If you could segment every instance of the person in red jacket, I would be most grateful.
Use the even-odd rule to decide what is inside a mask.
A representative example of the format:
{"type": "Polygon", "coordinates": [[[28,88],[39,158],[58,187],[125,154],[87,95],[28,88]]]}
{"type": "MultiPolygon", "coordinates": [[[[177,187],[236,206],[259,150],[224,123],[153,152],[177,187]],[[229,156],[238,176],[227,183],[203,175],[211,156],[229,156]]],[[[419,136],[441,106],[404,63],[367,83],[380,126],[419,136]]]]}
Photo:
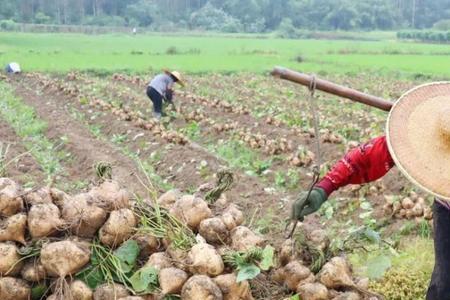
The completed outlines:
{"type": "MultiPolygon", "coordinates": [[[[309,197],[304,193],[293,204],[291,214],[293,220],[303,220],[305,216],[316,212],[334,191],[349,184],[362,184],[374,181],[382,177],[395,165],[415,184],[437,196],[441,195],[447,199],[450,192],[450,182],[446,183],[449,177],[448,170],[450,166],[450,83],[436,83],[417,88],[409,92],[404,100],[400,99],[391,112],[387,127],[390,140],[385,136],[378,137],[365,144],[350,151],[315,185],[309,197]]],[[[446,200],[442,200],[436,197],[433,207],[434,240],[435,250],[435,265],[426,300],[439,300],[450,299],[450,204],[446,200]]]]}

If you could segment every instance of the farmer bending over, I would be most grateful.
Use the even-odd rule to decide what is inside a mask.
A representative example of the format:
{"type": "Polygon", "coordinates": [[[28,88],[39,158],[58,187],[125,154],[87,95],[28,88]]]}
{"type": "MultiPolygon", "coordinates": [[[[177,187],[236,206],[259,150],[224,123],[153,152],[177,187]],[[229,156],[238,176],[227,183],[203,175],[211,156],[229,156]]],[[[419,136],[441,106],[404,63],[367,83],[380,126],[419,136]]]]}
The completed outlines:
{"type": "Polygon", "coordinates": [[[163,99],[171,105],[174,106],[173,101],[173,87],[175,83],[179,83],[180,85],[184,86],[180,73],[176,71],[171,72],[169,71],[164,71],[164,73],[158,75],[152,79],[147,88],[147,95],[153,103],[154,108],[154,112],[153,114],[156,119],[160,120],[162,115],[163,103],[163,99]]]}
{"type": "Polygon", "coordinates": [[[349,184],[362,184],[377,180],[385,175],[396,164],[404,175],[412,182],[427,192],[436,196],[433,208],[435,258],[435,265],[426,300],[439,300],[450,299],[450,201],[450,126],[450,83],[435,83],[421,86],[405,94],[392,108],[387,125],[387,136],[379,137],[347,153],[315,187],[312,191],[308,200],[304,193],[293,205],[291,218],[302,221],[303,217],[316,212],[334,191],[349,184]]]}

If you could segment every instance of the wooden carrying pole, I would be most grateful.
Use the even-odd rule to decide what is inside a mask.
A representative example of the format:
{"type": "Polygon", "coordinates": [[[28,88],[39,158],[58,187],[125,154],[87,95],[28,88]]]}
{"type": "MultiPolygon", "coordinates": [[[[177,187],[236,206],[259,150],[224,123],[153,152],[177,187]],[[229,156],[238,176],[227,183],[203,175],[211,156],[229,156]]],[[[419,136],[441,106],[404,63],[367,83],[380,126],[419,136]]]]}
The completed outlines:
{"type": "Polygon", "coordinates": [[[387,100],[374,96],[360,92],[356,90],[333,83],[332,82],[317,78],[307,74],[301,73],[281,67],[275,67],[271,74],[276,77],[280,78],[309,87],[315,79],[315,88],[318,90],[365,104],[374,107],[378,108],[385,111],[390,111],[393,105],[393,103],[387,100]]]}

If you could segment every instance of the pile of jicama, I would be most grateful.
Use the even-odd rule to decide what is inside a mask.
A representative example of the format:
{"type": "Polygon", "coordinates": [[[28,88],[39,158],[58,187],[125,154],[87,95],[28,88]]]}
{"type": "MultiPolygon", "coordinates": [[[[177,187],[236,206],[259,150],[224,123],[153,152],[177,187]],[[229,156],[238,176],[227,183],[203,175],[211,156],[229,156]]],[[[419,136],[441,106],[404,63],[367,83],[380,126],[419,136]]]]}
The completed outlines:
{"type": "MultiPolygon", "coordinates": [[[[200,191],[193,195],[183,195],[179,190],[172,190],[152,199],[141,199],[137,196],[132,196],[115,182],[108,180],[91,188],[88,192],[72,196],[50,186],[37,189],[24,189],[15,182],[7,178],[0,178],[0,300],[50,299],[101,300],[178,299],[195,300],[210,299],[247,300],[262,296],[255,291],[256,281],[264,279],[269,284],[276,284],[287,295],[299,294],[302,300],[351,299],[365,299],[368,282],[354,279],[348,264],[343,258],[335,257],[322,264],[315,274],[305,264],[301,256],[302,249],[292,248],[289,240],[277,251],[263,238],[244,225],[244,213],[223,194],[213,199],[200,191]]],[[[315,230],[309,238],[319,248],[326,248],[329,242],[323,232],[315,230]]]]}

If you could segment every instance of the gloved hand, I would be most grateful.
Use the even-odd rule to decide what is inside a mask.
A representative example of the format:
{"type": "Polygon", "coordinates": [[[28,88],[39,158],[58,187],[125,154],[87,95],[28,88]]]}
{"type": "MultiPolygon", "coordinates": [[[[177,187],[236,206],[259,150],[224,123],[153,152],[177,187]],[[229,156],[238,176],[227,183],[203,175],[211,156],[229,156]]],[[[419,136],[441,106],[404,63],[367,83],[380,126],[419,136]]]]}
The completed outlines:
{"type": "Polygon", "coordinates": [[[326,192],[322,188],[316,187],[312,190],[308,200],[307,197],[308,192],[302,192],[297,200],[292,204],[291,217],[292,220],[297,220],[302,222],[304,219],[304,217],[317,211],[328,198],[326,192]]]}

